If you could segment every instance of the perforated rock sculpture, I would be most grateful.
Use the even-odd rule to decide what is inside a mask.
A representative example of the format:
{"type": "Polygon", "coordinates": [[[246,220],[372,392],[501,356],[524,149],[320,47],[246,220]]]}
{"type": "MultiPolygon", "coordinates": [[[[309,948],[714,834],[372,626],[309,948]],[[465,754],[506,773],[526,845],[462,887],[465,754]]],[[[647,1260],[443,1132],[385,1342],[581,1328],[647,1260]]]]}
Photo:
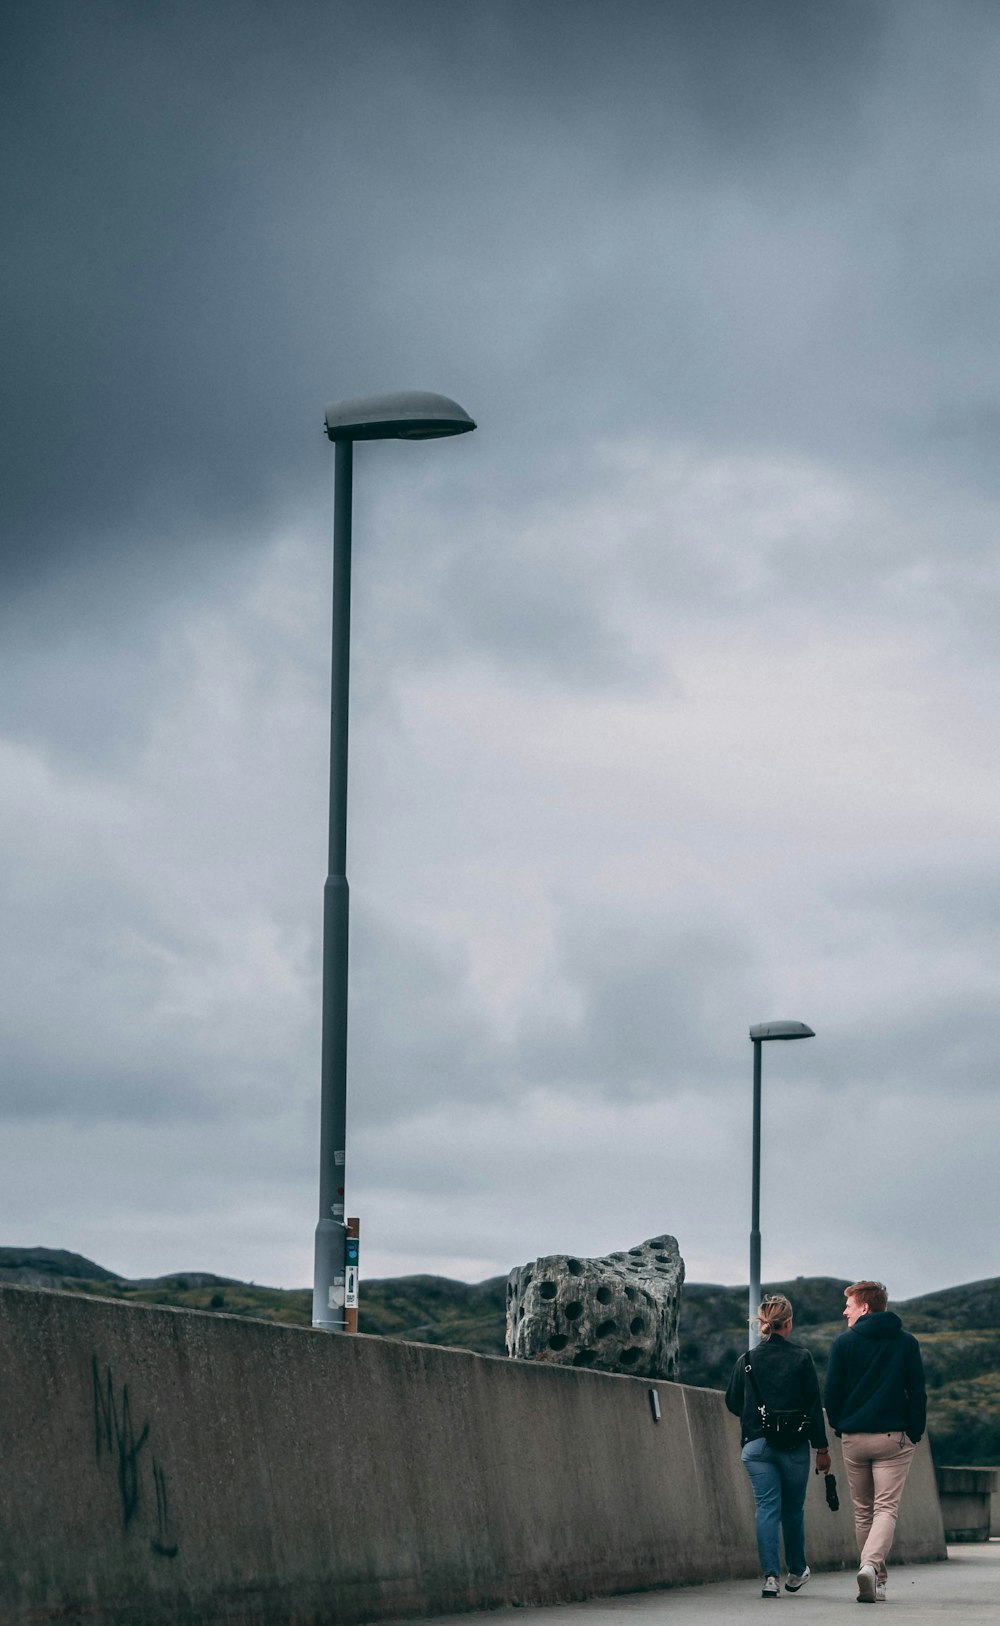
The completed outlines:
{"type": "Polygon", "coordinates": [[[507,1287],[507,1352],[509,1356],[658,1379],[679,1380],[678,1328],[684,1267],[675,1237],[662,1235],[625,1251],[590,1260],[555,1254],[511,1270],[507,1287]]]}

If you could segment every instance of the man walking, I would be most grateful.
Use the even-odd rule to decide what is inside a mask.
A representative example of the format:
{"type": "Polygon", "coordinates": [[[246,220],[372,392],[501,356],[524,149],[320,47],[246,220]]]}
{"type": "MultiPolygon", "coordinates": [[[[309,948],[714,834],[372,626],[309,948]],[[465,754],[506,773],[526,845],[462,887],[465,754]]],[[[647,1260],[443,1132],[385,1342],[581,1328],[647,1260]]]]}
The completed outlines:
{"type": "Polygon", "coordinates": [[[900,1500],[916,1446],[924,1432],[926,1420],[926,1389],[918,1341],[903,1329],[899,1316],[887,1311],[888,1295],[884,1284],[863,1280],[845,1288],[847,1329],[831,1345],[823,1400],[830,1424],[842,1439],[843,1456],[854,1507],[860,1562],[857,1578],[859,1603],[885,1602],[887,1573],[885,1561],[892,1544],[900,1500]]]}

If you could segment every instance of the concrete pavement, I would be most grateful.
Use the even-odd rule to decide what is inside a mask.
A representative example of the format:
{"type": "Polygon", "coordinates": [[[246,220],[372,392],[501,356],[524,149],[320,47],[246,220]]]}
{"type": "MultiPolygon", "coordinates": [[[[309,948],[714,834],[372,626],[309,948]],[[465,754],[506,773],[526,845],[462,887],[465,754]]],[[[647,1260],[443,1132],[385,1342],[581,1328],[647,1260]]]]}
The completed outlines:
{"type": "MultiPolygon", "coordinates": [[[[863,1626],[872,1613],[875,1625],[888,1620],[915,1626],[952,1621],[967,1626],[997,1626],[1000,1621],[1000,1538],[987,1543],[950,1546],[948,1562],[891,1567],[886,1605],[858,1606],[853,1572],[826,1572],[813,1576],[799,1595],[782,1594],[779,1601],[761,1599],[759,1581],[738,1580],[597,1599],[578,1604],[496,1611],[478,1618],[504,1626],[515,1616],[517,1626],[688,1626],[742,1626],[746,1623],[762,1626],[766,1619],[779,1626],[833,1626],[842,1621],[863,1626]]],[[[450,1616],[420,1626],[456,1626],[470,1616],[450,1616]]]]}

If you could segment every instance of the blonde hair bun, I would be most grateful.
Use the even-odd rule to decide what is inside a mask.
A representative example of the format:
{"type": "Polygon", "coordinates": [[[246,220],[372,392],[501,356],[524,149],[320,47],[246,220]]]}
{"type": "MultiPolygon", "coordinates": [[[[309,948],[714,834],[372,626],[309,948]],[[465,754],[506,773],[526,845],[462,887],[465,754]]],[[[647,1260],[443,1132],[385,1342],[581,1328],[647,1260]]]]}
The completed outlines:
{"type": "Polygon", "coordinates": [[[756,1318],[761,1338],[767,1339],[774,1330],[784,1325],[793,1317],[793,1308],[790,1300],[783,1295],[767,1295],[761,1303],[756,1318]]]}

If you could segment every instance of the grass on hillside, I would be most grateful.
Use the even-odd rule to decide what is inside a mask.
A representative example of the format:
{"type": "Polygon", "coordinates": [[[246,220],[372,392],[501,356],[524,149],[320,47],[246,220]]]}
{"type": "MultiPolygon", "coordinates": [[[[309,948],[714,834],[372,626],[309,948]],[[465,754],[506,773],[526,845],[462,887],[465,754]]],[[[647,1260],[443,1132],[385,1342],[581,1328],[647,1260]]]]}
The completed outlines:
{"type": "Polygon", "coordinates": [[[191,1287],[181,1278],[166,1278],[150,1286],[134,1286],[128,1283],[74,1282],[69,1290],[90,1295],[119,1299],[134,1303],[216,1312],[267,1320],[279,1324],[310,1327],[312,1317],[312,1294],[310,1290],[284,1290],[239,1283],[191,1287]]]}

